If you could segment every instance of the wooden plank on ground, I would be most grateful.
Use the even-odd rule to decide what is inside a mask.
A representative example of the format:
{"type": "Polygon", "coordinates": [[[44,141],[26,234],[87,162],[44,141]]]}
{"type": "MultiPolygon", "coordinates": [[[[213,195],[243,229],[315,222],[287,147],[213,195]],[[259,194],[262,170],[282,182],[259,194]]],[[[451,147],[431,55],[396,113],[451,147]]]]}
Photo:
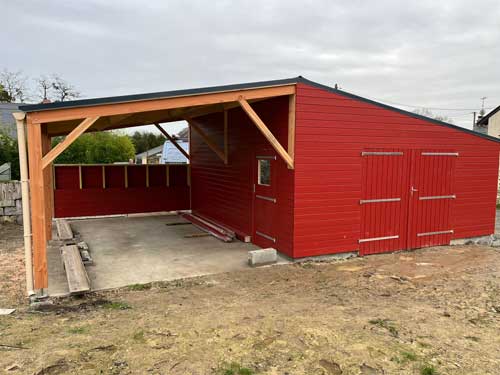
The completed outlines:
{"type": "Polygon", "coordinates": [[[206,232],[224,242],[229,242],[233,241],[234,237],[229,233],[227,233],[224,229],[197,216],[188,213],[184,213],[180,215],[185,219],[190,221],[193,225],[201,230],[206,232]]]}
{"type": "Polygon", "coordinates": [[[68,284],[70,294],[80,294],[90,290],[90,284],[88,276],[80,255],[80,251],[76,245],[61,246],[61,255],[66,273],[68,284]]]}
{"type": "Polygon", "coordinates": [[[60,240],[69,240],[73,239],[73,233],[70,224],[64,219],[57,219],[56,221],[57,233],[60,240]]]}

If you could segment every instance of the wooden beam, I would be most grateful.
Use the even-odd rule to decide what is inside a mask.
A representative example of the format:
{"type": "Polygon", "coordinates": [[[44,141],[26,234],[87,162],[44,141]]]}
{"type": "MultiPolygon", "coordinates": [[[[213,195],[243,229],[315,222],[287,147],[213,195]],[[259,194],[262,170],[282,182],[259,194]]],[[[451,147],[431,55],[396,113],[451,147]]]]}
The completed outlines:
{"type": "Polygon", "coordinates": [[[265,87],[231,91],[208,93],[195,95],[181,96],[159,99],[132,101],[110,104],[102,104],[90,106],[73,108],[64,108],[34,112],[29,114],[34,122],[43,123],[80,119],[83,117],[98,117],[170,109],[215,104],[229,102],[236,102],[239,96],[243,94],[247,100],[265,98],[277,96],[291,95],[295,93],[295,84],[290,85],[265,87]]]}
{"type": "Polygon", "coordinates": [[[217,155],[224,163],[225,161],[225,156],[224,154],[219,148],[216,144],[202,129],[202,128],[201,124],[197,122],[197,121],[187,117],[184,119],[187,121],[191,128],[193,128],[200,136],[204,141],[217,155]]]}
{"type": "Polygon", "coordinates": [[[290,169],[294,169],[294,160],[287,152],[264,123],[246,100],[245,98],[241,97],[238,100],[240,104],[243,109],[268,141],[275,150],[286,163],[290,169]]]}
{"type": "Polygon", "coordinates": [[[228,162],[228,147],[229,149],[228,142],[228,113],[227,109],[223,111],[224,119],[224,162],[227,166],[228,162]]]}
{"type": "Polygon", "coordinates": [[[82,134],[96,122],[100,117],[89,117],[84,120],[74,129],[67,136],[62,142],[57,145],[49,152],[43,157],[42,162],[42,169],[44,169],[49,165],[82,134]]]}
{"type": "Polygon", "coordinates": [[[189,160],[190,160],[190,155],[178,144],[176,140],[172,137],[157,123],[154,124],[158,129],[174,146],[189,160]]]}
{"type": "MultiPolygon", "coordinates": [[[[33,251],[33,263],[34,289],[43,289],[48,287],[47,259],[46,252],[47,240],[46,238],[44,192],[44,177],[42,167],[42,126],[38,123],[32,123],[28,117],[27,129],[28,131],[28,149],[29,165],[30,183],[32,231],[33,251]]],[[[24,218],[26,221],[30,218],[24,218]]]]}
{"type": "Polygon", "coordinates": [[[103,164],[102,169],[102,185],[103,189],[106,189],[106,178],[105,167],[103,164]]]}
{"type": "Polygon", "coordinates": [[[80,165],[78,166],[79,180],[79,189],[81,190],[83,189],[83,185],[82,170],[82,165],[80,165]]]}
{"type": "Polygon", "coordinates": [[[296,95],[294,94],[289,96],[289,100],[288,123],[288,145],[287,143],[288,154],[293,161],[294,159],[295,134],[296,112],[296,95]]]}
{"type": "MultiPolygon", "coordinates": [[[[54,215],[54,200],[53,177],[53,168],[47,168],[43,170],[44,182],[44,195],[45,213],[45,217],[46,239],[51,241],[52,237],[52,219],[54,215]]],[[[51,147],[51,138],[47,132],[47,128],[42,126],[42,155],[46,154],[50,151],[51,147]]]]}

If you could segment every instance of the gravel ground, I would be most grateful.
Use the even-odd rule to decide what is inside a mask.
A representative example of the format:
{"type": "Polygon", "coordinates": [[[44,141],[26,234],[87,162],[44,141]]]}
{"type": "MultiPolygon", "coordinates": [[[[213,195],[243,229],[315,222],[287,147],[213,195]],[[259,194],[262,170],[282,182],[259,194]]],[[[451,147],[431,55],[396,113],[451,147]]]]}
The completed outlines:
{"type": "Polygon", "coordinates": [[[22,237],[11,233],[12,228],[2,227],[2,242],[0,275],[3,307],[18,306],[14,315],[0,316],[0,372],[18,374],[282,374],[500,374],[500,251],[491,248],[475,246],[440,247],[333,262],[277,266],[166,283],[160,283],[59,300],[41,310],[33,311],[18,303],[24,289],[22,282],[22,237]]]}

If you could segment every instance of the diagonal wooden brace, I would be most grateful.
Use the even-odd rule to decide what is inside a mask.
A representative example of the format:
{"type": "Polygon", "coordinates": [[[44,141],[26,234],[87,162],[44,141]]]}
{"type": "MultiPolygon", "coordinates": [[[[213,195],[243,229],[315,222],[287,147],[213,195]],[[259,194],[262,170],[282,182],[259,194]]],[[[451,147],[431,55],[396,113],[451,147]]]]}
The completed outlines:
{"type": "Polygon", "coordinates": [[[190,155],[178,144],[176,140],[161,127],[158,123],[154,123],[154,124],[158,129],[174,146],[189,160],[190,160],[190,155]]]}
{"type": "Polygon", "coordinates": [[[245,97],[240,96],[238,100],[240,104],[243,109],[275,150],[286,163],[290,169],[294,169],[294,160],[283,147],[264,123],[250,105],[244,98],[245,97]]]}
{"type": "Polygon", "coordinates": [[[42,160],[42,169],[44,169],[48,166],[65,150],[82,134],[94,124],[100,117],[89,117],[82,121],[76,128],[72,130],[62,142],[57,145],[44,156],[42,160]]]}

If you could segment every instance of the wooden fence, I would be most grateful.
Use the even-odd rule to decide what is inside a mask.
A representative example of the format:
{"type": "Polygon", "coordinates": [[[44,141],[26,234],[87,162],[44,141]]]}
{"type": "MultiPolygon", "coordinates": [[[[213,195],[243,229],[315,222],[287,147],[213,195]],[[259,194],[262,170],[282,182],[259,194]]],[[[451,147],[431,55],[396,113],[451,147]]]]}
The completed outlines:
{"type": "Polygon", "coordinates": [[[73,217],[152,212],[183,210],[190,209],[190,166],[186,164],[169,164],[149,165],[94,164],[90,165],[54,165],[54,217],[73,217]]]}

